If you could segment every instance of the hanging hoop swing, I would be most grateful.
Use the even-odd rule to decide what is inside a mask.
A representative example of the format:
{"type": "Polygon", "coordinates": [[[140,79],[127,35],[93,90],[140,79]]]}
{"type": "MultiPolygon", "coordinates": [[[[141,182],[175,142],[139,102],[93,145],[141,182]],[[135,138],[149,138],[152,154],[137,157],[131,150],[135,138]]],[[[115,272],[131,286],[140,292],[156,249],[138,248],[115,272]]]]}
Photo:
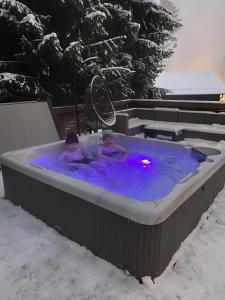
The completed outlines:
{"type": "Polygon", "coordinates": [[[112,126],[115,124],[116,120],[116,115],[112,102],[111,103],[109,92],[104,79],[101,76],[97,75],[93,77],[90,88],[91,95],[90,95],[92,107],[96,115],[101,122],[102,123],[108,127],[112,126]]]}

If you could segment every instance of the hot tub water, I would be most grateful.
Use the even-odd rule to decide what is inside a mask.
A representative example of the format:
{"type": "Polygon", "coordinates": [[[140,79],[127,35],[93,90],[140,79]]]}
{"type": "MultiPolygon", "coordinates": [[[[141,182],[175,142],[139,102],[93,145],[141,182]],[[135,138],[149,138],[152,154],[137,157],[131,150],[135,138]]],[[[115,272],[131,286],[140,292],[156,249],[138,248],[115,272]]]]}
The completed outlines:
{"type": "Polygon", "coordinates": [[[58,156],[50,154],[42,156],[32,160],[32,164],[72,177],[100,187],[114,193],[127,196],[138,201],[150,201],[159,199],[167,195],[180,181],[191,173],[195,172],[201,162],[205,160],[206,156],[198,152],[181,147],[174,149],[169,148],[165,145],[156,147],[144,147],[137,150],[135,145],[129,145],[128,154],[124,160],[118,161],[113,161],[105,163],[104,167],[96,165],[82,166],[78,169],[71,168],[58,161],[58,156]]]}

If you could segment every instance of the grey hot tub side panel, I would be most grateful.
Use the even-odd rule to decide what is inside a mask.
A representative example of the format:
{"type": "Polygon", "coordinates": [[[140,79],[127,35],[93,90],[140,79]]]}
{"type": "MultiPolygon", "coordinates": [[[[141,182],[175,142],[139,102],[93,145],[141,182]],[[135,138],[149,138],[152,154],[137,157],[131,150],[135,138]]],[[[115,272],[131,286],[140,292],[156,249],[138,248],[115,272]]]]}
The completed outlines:
{"type": "Polygon", "coordinates": [[[222,188],[224,183],[225,169],[224,165],[218,169],[214,176],[209,179],[175,211],[166,220],[159,224],[155,225],[143,225],[116,214],[103,208],[99,207],[80,198],[55,188],[47,184],[36,180],[13,169],[3,165],[2,169],[6,198],[11,200],[14,204],[19,205],[57,230],[64,235],[82,245],[84,245],[95,254],[105,259],[123,269],[127,270],[139,280],[144,276],[148,275],[154,278],[162,273],[180,244],[193,229],[196,225],[201,215],[209,206],[213,201],[216,195],[222,188]]]}
{"type": "Polygon", "coordinates": [[[57,230],[60,233],[77,242],[81,245],[85,246],[95,254],[101,257],[123,269],[129,270],[130,273],[139,279],[145,274],[154,274],[157,262],[155,259],[159,252],[160,242],[160,225],[150,226],[142,225],[127,219],[105,209],[97,206],[84,200],[52,187],[45,183],[37,181],[30,177],[5,166],[3,166],[4,181],[6,198],[10,199],[13,203],[22,207],[26,210],[57,230]],[[18,183],[15,188],[15,180],[18,183]],[[32,202],[30,200],[32,194],[32,202]],[[146,260],[149,261],[146,265],[146,260]]]}

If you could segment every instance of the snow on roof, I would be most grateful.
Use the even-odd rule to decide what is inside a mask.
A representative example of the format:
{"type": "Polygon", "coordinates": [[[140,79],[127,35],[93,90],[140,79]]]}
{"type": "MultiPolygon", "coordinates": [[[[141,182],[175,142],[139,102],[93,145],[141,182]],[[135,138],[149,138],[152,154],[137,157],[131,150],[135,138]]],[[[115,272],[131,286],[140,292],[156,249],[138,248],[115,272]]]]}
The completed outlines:
{"type": "Polygon", "coordinates": [[[225,94],[225,85],[220,79],[216,73],[209,71],[165,71],[160,74],[156,79],[155,85],[160,88],[164,88],[170,90],[167,94],[185,95],[189,95],[194,94],[194,95],[201,94],[225,94]]]}
{"type": "Polygon", "coordinates": [[[155,4],[160,5],[160,0],[132,0],[132,2],[148,3],[152,4],[151,3],[155,4]]]}

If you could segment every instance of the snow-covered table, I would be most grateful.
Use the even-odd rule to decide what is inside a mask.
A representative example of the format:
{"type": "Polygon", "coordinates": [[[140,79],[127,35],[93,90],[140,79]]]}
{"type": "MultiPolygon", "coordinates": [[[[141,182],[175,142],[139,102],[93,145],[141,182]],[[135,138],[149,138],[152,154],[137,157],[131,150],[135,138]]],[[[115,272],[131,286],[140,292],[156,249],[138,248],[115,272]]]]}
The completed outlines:
{"type": "Polygon", "coordinates": [[[145,126],[144,131],[144,136],[145,138],[149,137],[153,138],[157,136],[157,134],[160,134],[166,136],[171,136],[173,141],[180,141],[184,139],[184,128],[180,127],[181,128],[167,127],[160,127],[152,125],[147,125],[149,126],[145,126]]]}

